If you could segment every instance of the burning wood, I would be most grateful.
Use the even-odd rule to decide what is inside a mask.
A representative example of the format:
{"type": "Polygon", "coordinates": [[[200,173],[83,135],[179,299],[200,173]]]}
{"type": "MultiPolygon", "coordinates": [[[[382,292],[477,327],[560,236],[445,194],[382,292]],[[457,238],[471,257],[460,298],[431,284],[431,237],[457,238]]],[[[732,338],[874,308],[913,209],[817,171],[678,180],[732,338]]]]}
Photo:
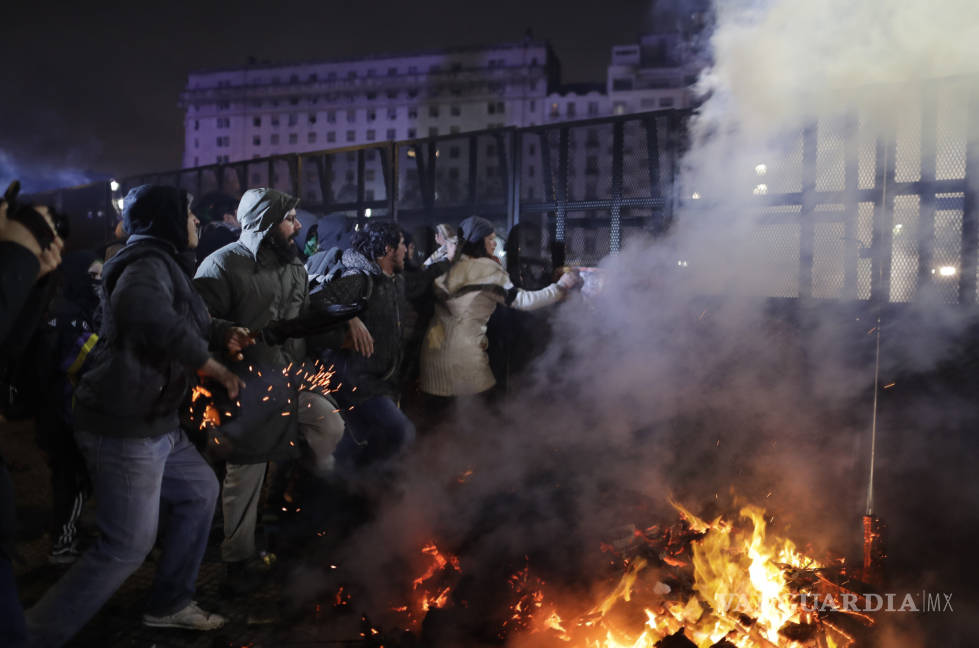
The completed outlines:
{"type": "MultiPolygon", "coordinates": [[[[757,507],[743,506],[736,518],[704,520],[675,503],[682,521],[672,526],[627,527],[629,536],[602,545],[618,574],[604,586],[607,593],[589,603],[536,575],[529,561],[508,578],[510,597],[498,636],[512,640],[514,646],[563,646],[586,648],[661,648],[693,646],[704,648],[767,648],[805,645],[844,648],[855,643],[838,611],[825,612],[805,607],[806,597],[855,595],[832,578],[845,575],[842,569],[823,565],[800,552],[791,541],[767,535],[765,513],[757,507]]],[[[464,575],[461,561],[432,542],[420,549],[427,560],[423,573],[412,581],[412,601],[391,609],[404,614],[403,630],[417,631],[427,612],[438,608],[443,614],[464,603],[451,595],[464,575]]],[[[873,623],[866,615],[855,614],[861,624],[873,623]]]]}

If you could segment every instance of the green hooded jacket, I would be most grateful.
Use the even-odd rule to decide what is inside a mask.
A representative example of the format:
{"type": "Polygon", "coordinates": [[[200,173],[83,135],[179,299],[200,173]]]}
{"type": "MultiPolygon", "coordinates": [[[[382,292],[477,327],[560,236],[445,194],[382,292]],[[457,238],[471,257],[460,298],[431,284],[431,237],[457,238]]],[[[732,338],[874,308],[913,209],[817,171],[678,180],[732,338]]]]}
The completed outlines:
{"type": "MultiPolygon", "coordinates": [[[[298,199],[277,190],[264,188],[247,190],[240,200],[237,215],[242,231],[239,240],[220,248],[203,260],[194,278],[195,287],[203,298],[214,321],[215,339],[225,339],[225,333],[231,326],[243,326],[254,332],[260,330],[273,320],[296,318],[308,305],[307,271],[298,257],[284,263],[263,241],[298,203],[298,199]]],[[[305,357],[305,340],[290,339],[280,346],[271,346],[258,342],[244,351],[244,361],[232,362],[223,350],[218,350],[219,356],[246,384],[238,400],[242,405],[232,423],[221,427],[231,446],[228,462],[244,464],[283,460],[297,455],[296,385],[286,386],[281,372],[292,363],[299,364],[305,357]]]]}

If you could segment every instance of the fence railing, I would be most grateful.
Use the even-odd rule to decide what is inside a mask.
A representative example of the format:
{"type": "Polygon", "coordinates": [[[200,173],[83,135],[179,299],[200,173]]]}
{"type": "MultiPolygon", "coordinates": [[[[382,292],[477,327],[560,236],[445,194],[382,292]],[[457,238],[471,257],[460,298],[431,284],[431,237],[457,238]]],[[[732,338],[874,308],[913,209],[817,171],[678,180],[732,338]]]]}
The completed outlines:
{"type": "MultiPolygon", "coordinates": [[[[521,128],[507,128],[272,157],[126,178],[121,190],[146,182],[177,184],[198,195],[218,190],[236,197],[249,187],[272,186],[301,197],[303,208],[321,216],[340,214],[362,224],[369,218],[394,219],[407,228],[457,221],[475,213],[491,219],[501,231],[513,231],[520,264],[530,264],[532,272],[510,269],[531,284],[553,264],[590,265],[618,250],[637,232],[660,234],[669,228],[679,208],[695,213],[698,205],[677,195],[679,161],[686,146],[688,111],[668,110],[521,128]]],[[[773,297],[910,302],[929,284],[948,303],[977,303],[979,147],[979,103],[950,100],[963,94],[954,84],[934,85],[896,129],[883,134],[856,115],[817,123],[798,134],[797,145],[782,159],[768,161],[767,193],[757,197],[758,241],[765,257],[793,270],[780,274],[767,292],[773,297]]]]}
{"type": "Polygon", "coordinates": [[[301,197],[303,208],[321,216],[341,214],[362,223],[369,218],[392,218],[408,228],[445,222],[454,223],[474,213],[492,220],[502,232],[520,223],[521,248],[526,259],[552,258],[555,263],[593,264],[606,255],[617,251],[630,233],[641,230],[664,231],[673,218],[675,177],[688,112],[670,110],[523,128],[507,128],[277,156],[129,177],[121,181],[121,192],[142,183],[174,184],[198,195],[218,191],[237,197],[249,187],[271,186],[301,197]]]}

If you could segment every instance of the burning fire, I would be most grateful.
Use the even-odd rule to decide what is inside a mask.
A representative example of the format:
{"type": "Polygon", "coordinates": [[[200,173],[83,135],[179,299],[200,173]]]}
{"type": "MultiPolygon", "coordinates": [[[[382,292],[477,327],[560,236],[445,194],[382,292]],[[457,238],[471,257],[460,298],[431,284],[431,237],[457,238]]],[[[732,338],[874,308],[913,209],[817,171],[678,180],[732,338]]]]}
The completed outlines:
{"type": "MultiPolygon", "coordinates": [[[[763,509],[745,505],[731,521],[720,516],[708,522],[674,503],[684,522],[664,529],[634,530],[628,548],[618,552],[613,545],[603,545],[603,550],[612,553],[620,575],[605,587],[606,594],[589,603],[574,599],[535,576],[529,563],[508,579],[513,595],[500,637],[510,636],[518,646],[563,645],[578,648],[652,648],[672,636],[664,645],[706,648],[763,648],[798,646],[844,648],[854,643],[853,637],[826,614],[804,607],[802,594],[821,596],[849,592],[826,577],[830,570],[799,551],[790,540],[769,536],[763,509]]],[[[462,571],[458,559],[442,551],[431,541],[421,551],[430,560],[424,572],[413,581],[416,602],[396,609],[409,615],[414,630],[427,610],[451,605],[449,594],[462,571]]],[[[854,615],[861,624],[873,623],[865,615],[854,615]]]]}
{"type": "Polygon", "coordinates": [[[454,577],[462,572],[458,557],[441,551],[435,542],[430,542],[421,548],[421,554],[425,557],[427,564],[424,572],[412,581],[412,599],[410,603],[392,608],[392,610],[407,618],[405,625],[408,629],[417,629],[425,615],[431,608],[443,608],[447,606],[454,582],[454,577]]]}

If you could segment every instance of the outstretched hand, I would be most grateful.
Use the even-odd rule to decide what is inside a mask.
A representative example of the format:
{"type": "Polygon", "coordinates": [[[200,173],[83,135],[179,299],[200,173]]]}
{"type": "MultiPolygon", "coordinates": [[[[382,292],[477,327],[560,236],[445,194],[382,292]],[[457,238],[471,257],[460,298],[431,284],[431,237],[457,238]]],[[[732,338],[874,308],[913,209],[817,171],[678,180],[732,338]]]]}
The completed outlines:
{"type": "Polygon", "coordinates": [[[237,397],[240,389],[245,387],[245,383],[241,379],[222,364],[212,357],[207,360],[204,365],[197,370],[199,375],[210,378],[220,383],[226,390],[229,397],[233,399],[237,397]]]}
{"type": "Polygon", "coordinates": [[[557,281],[558,286],[566,290],[571,290],[583,285],[583,280],[577,272],[566,272],[557,281]]]}

